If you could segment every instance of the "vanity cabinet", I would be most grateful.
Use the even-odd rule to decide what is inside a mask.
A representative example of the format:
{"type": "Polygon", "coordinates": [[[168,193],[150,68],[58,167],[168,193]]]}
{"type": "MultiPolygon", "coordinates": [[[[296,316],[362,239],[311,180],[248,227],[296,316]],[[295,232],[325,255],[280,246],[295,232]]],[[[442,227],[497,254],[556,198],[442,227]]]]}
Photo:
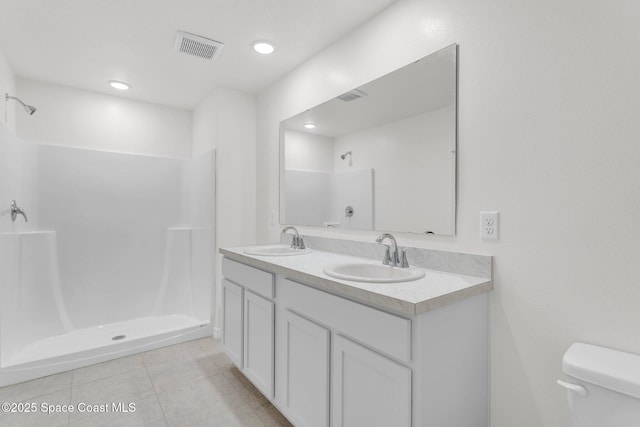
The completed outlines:
{"type": "Polygon", "coordinates": [[[330,330],[289,310],[283,310],[284,334],[284,345],[282,349],[282,365],[285,369],[284,374],[284,386],[282,400],[284,407],[294,425],[314,427],[329,427],[330,367],[330,330]]]}
{"type": "Polygon", "coordinates": [[[362,426],[380,426],[411,427],[411,369],[393,361],[338,334],[333,340],[332,387],[332,426],[337,427],[362,426]]]}
{"type": "Polygon", "coordinates": [[[410,362],[411,320],[404,318],[312,288],[301,283],[277,276],[276,363],[276,402],[283,412],[298,426],[380,426],[411,427],[411,369],[393,359],[410,362]],[[319,414],[305,418],[298,416],[300,405],[290,399],[299,393],[294,399],[304,403],[305,414],[319,414]],[[326,418],[319,415],[329,414],[326,418]]]}
{"type": "MultiPolygon", "coordinates": [[[[225,258],[223,262],[223,345],[235,364],[247,377],[295,426],[320,427],[488,427],[489,333],[488,294],[482,293],[448,304],[444,300],[439,307],[412,315],[401,315],[378,307],[373,293],[370,304],[352,300],[308,284],[302,279],[291,280],[276,268],[273,273],[225,258]]],[[[266,269],[268,264],[262,261],[259,266],[266,269]]]]}
{"type": "Polygon", "coordinates": [[[274,294],[274,278],[273,274],[227,259],[223,259],[222,268],[223,277],[222,281],[223,311],[223,345],[231,360],[256,387],[268,398],[274,398],[274,327],[275,306],[272,299],[274,294]]]}

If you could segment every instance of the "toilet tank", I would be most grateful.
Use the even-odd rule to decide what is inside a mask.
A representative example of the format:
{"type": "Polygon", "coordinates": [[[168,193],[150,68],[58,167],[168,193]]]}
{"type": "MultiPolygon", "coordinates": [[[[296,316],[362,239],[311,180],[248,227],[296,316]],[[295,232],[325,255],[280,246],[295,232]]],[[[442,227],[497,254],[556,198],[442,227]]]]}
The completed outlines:
{"type": "Polygon", "coordinates": [[[564,372],[569,376],[566,381],[558,380],[559,384],[568,389],[568,396],[572,422],[572,427],[640,427],[640,356],[593,345],[578,343],[574,343],[564,355],[562,366],[564,372]]]}

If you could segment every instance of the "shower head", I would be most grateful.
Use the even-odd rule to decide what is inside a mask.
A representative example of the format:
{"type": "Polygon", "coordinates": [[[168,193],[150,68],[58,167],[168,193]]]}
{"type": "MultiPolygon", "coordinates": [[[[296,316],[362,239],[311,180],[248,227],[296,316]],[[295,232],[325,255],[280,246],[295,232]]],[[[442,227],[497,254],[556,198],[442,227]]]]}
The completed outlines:
{"type": "Polygon", "coordinates": [[[343,161],[347,156],[351,156],[352,152],[350,151],[349,151],[345,153],[340,156],[340,157],[343,161]]]}
{"type": "Polygon", "coordinates": [[[33,115],[37,110],[37,108],[33,106],[29,105],[24,105],[24,108],[26,112],[30,115],[33,115]]]}
{"type": "Polygon", "coordinates": [[[13,96],[11,96],[7,93],[5,93],[5,101],[8,101],[9,99],[13,99],[20,103],[24,108],[26,112],[30,115],[33,115],[37,110],[37,108],[31,105],[28,105],[18,98],[13,96]]]}

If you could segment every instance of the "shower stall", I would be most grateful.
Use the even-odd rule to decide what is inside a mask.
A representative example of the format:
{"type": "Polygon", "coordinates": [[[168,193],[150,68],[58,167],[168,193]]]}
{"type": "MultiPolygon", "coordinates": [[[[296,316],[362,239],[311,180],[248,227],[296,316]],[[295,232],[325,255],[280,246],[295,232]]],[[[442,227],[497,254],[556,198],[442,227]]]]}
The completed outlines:
{"type": "Polygon", "coordinates": [[[20,140],[0,123],[0,386],[6,385],[212,334],[211,316],[213,280],[214,152],[191,159],[165,158],[27,143],[20,140]],[[13,199],[28,217],[17,216],[13,222],[9,211],[13,199]]]}

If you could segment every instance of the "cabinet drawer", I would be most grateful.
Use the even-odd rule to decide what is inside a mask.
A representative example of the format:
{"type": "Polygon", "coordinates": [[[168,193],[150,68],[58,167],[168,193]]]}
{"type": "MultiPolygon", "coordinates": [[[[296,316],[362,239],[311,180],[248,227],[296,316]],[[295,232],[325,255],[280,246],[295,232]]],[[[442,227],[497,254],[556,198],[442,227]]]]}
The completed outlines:
{"type": "Polygon", "coordinates": [[[271,299],[275,297],[274,290],[274,278],[273,274],[260,270],[223,257],[222,264],[222,274],[224,278],[254,292],[255,293],[271,299]]]}
{"type": "Polygon", "coordinates": [[[278,296],[288,307],[337,331],[392,357],[404,362],[409,362],[411,358],[411,320],[390,314],[310,287],[287,279],[278,280],[278,296]]]}

